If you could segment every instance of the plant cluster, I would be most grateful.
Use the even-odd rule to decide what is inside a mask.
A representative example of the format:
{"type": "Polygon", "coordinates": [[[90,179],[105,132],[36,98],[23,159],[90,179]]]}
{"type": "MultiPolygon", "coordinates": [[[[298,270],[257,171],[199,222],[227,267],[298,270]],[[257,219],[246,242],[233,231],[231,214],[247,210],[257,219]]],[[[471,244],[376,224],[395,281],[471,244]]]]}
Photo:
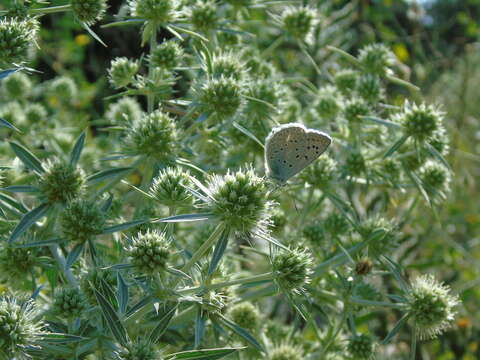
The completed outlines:
{"type": "Polygon", "coordinates": [[[2,156],[0,206],[0,271],[16,277],[1,277],[4,294],[0,298],[0,359],[265,359],[276,360],[317,359],[371,359],[385,355],[387,347],[409,342],[405,356],[415,360],[419,341],[436,337],[450,328],[461,306],[457,294],[434,277],[407,269],[416,262],[404,253],[414,238],[409,223],[447,201],[452,175],[445,157],[449,150],[444,113],[439,106],[422,101],[418,88],[398,75],[399,61],[386,44],[368,44],[353,55],[328,43],[323,34],[340,26],[332,1],[322,6],[313,1],[305,6],[257,1],[224,1],[128,0],[117,17],[109,15],[107,0],[73,1],[57,6],[40,1],[18,2],[0,12],[0,131],[2,156]],[[29,65],[39,30],[40,16],[72,16],[97,42],[104,42],[90,27],[103,18],[106,28],[124,27],[136,32],[146,52],[141,58],[114,57],[103,74],[113,93],[104,114],[91,114],[90,120],[74,121],[85,92],[68,73],[40,83],[29,65]],[[334,141],[327,151],[281,186],[266,175],[269,160],[264,156],[265,138],[277,125],[297,123],[328,133],[334,141]],[[289,58],[298,63],[298,71],[289,66],[289,58]]]}

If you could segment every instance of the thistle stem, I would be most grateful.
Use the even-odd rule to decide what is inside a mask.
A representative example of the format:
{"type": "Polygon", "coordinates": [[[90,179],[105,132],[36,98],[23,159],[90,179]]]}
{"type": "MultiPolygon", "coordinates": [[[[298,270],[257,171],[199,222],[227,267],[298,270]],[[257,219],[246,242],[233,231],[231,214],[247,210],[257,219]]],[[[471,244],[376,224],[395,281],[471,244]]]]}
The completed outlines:
{"type": "Polygon", "coordinates": [[[61,250],[58,246],[59,245],[50,245],[49,248],[53,256],[56,260],[60,267],[63,271],[67,279],[71,286],[75,287],[79,286],[77,281],[75,277],[69,268],[66,267],[66,261],[64,256],[61,250]]]}
{"type": "MultiPolygon", "coordinates": [[[[150,40],[150,56],[152,56],[154,51],[155,51],[157,44],[157,27],[155,24],[150,40]]],[[[152,113],[154,109],[155,94],[149,91],[147,98],[148,113],[152,113]]],[[[151,61],[149,64],[149,75],[148,73],[149,80],[152,80],[154,68],[154,67],[151,61]]]]}

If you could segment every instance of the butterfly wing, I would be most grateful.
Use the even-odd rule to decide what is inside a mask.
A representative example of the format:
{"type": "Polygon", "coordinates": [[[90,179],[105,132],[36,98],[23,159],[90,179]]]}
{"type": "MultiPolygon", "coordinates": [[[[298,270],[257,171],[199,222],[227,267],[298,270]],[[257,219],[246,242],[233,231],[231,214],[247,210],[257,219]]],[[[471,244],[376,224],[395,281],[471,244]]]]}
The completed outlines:
{"type": "Polygon", "coordinates": [[[307,129],[301,124],[288,124],[273,129],[266,141],[265,153],[267,168],[267,175],[272,178],[284,183],[289,179],[301,171],[315,160],[327,149],[331,142],[331,138],[326,134],[320,131],[307,129]]]}

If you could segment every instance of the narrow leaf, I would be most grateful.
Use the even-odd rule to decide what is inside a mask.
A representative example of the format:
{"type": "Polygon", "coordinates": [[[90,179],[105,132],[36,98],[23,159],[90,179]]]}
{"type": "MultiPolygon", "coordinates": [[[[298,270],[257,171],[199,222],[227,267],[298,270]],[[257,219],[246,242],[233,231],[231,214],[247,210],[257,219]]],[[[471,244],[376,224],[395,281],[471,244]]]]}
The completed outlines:
{"type": "Polygon", "coordinates": [[[375,117],[371,116],[361,116],[362,119],[371,121],[376,123],[382,125],[389,127],[393,129],[398,129],[402,126],[393,122],[375,117]]]}
{"type": "Polygon", "coordinates": [[[41,218],[47,213],[50,208],[49,204],[43,204],[32,210],[23,216],[19,223],[12,232],[10,237],[8,241],[11,244],[30,228],[35,222],[41,218]]]}
{"type": "Polygon", "coordinates": [[[235,352],[243,348],[219,348],[217,349],[208,349],[187,351],[170,354],[165,357],[166,360],[179,360],[183,359],[194,360],[214,360],[219,359],[235,352]]]}
{"type": "Polygon", "coordinates": [[[57,245],[63,240],[60,238],[55,238],[53,239],[45,240],[27,243],[16,245],[13,247],[20,248],[24,248],[39,247],[55,245],[57,245]]]}
{"type": "Polygon", "coordinates": [[[107,324],[116,340],[121,344],[125,346],[128,344],[126,331],[112,305],[110,304],[100,292],[95,289],[93,289],[98,302],[100,305],[107,324]]]}
{"type": "Polygon", "coordinates": [[[26,148],[19,144],[14,142],[10,142],[10,145],[16,156],[23,162],[26,167],[39,173],[44,173],[45,171],[39,159],[34,155],[26,148]]]}
{"type": "Polygon", "coordinates": [[[238,123],[234,121],[233,124],[234,127],[248,137],[258,144],[263,148],[265,147],[263,143],[252,133],[247,129],[238,123]]]}
{"type": "Polygon", "coordinates": [[[443,156],[442,154],[438,152],[438,151],[435,147],[430,144],[426,144],[426,147],[427,149],[430,153],[433,156],[440,162],[448,169],[451,171],[453,171],[452,170],[449,163],[448,162],[443,156]]]}
{"type": "Polygon", "coordinates": [[[21,70],[23,68],[16,68],[12,69],[9,69],[1,71],[0,72],[0,80],[1,80],[21,70]]]}
{"type": "Polygon", "coordinates": [[[113,201],[113,194],[110,194],[109,196],[101,206],[100,208],[102,212],[107,213],[110,209],[112,205],[113,201]]]}
{"type": "Polygon", "coordinates": [[[15,199],[9,196],[4,194],[0,194],[0,201],[9,206],[14,208],[20,212],[21,213],[27,213],[28,211],[28,209],[22,204],[15,199]]]}
{"type": "Polygon", "coordinates": [[[78,342],[86,339],[83,337],[74,335],[58,333],[42,333],[37,335],[41,339],[38,341],[49,343],[69,343],[78,342]]]}
{"type": "Polygon", "coordinates": [[[150,221],[150,219],[146,218],[142,219],[140,219],[112,226],[104,229],[102,233],[105,234],[113,233],[127,229],[132,227],[135,226],[146,223],[150,221]]]}
{"type": "Polygon", "coordinates": [[[227,319],[222,315],[218,315],[219,318],[224,326],[225,326],[242,338],[252,345],[257,349],[262,352],[265,352],[265,350],[261,344],[246,330],[233,322],[227,319]]]}
{"type": "Polygon", "coordinates": [[[32,193],[39,192],[39,190],[37,187],[28,185],[16,185],[12,186],[8,186],[4,188],[1,188],[0,190],[2,190],[15,193],[32,193]]]}
{"type": "Polygon", "coordinates": [[[390,341],[401,329],[405,324],[409,318],[411,316],[407,313],[401,318],[387,335],[381,343],[384,345],[390,342],[390,341]]]}
{"type": "Polygon", "coordinates": [[[384,158],[386,158],[390,156],[400,148],[406,141],[409,137],[408,135],[403,135],[399,140],[395,142],[389,150],[384,154],[384,158]]]}
{"type": "Polygon", "coordinates": [[[177,306],[175,306],[167,312],[159,321],[157,325],[152,331],[149,337],[150,342],[152,343],[156,343],[166,331],[171,320],[175,314],[177,309],[177,306]]]}
{"type": "Polygon", "coordinates": [[[72,266],[81,254],[83,251],[84,247],[84,243],[79,243],[81,244],[78,244],[71,250],[66,259],[65,268],[68,269],[72,266]]]}
{"type": "Polygon", "coordinates": [[[16,128],[16,127],[6,120],[2,118],[0,118],[0,126],[9,128],[15,131],[19,131],[20,130],[16,128]]]}
{"type": "Polygon", "coordinates": [[[208,274],[209,276],[214,273],[224,254],[228,244],[229,235],[229,231],[228,228],[225,228],[222,233],[215,246],[214,252],[211,259],[208,270],[208,274]]]}
{"type": "Polygon", "coordinates": [[[194,348],[197,349],[200,345],[202,341],[205,332],[205,328],[207,319],[206,315],[200,306],[199,306],[197,310],[197,313],[195,321],[195,331],[194,348]]]}
{"type": "Polygon", "coordinates": [[[113,168],[105,170],[103,170],[92,175],[87,178],[88,183],[96,183],[116,176],[123,175],[134,169],[130,167],[123,167],[121,168],[113,168]]]}
{"type": "Polygon", "coordinates": [[[126,284],[120,272],[117,272],[117,283],[118,287],[117,292],[117,300],[121,314],[125,314],[127,308],[129,296],[128,290],[128,286],[126,284]]]}
{"type": "Polygon", "coordinates": [[[77,164],[80,158],[85,142],[86,133],[82,132],[80,136],[78,138],[74,146],[70,155],[70,164],[75,167],[77,164]]]}
{"type": "Polygon", "coordinates": [[[108,47],[100,38],[86,23],[82,22],[82,25],[92,37],[105,47],[108,47]]]}
{"type": "Polygon", "coordinates": [[[210,213],[207,213],[203,214],[187,214],[172,216],[171,217],[163,218],[152,221],[153,222],[175,223],[176,222],[187,222],[202,221],[211,219],[214,215],[210,213]]]}

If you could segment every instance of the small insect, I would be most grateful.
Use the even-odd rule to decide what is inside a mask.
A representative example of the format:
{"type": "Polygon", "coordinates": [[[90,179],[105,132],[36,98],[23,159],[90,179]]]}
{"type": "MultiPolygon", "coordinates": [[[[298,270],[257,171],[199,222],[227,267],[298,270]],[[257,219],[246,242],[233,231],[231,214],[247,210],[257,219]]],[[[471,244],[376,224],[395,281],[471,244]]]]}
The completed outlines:
{"type": "Polygon", "coordinates": [[[265,159],[267,171],[267,176],[283,184],[300,172],[326,151],[332,140],[330,136],[320,131],[312,129],[307,129],[303,124],[297,123],[288,123],[274,128],[266,138],[265,147],[265,159]]]}

